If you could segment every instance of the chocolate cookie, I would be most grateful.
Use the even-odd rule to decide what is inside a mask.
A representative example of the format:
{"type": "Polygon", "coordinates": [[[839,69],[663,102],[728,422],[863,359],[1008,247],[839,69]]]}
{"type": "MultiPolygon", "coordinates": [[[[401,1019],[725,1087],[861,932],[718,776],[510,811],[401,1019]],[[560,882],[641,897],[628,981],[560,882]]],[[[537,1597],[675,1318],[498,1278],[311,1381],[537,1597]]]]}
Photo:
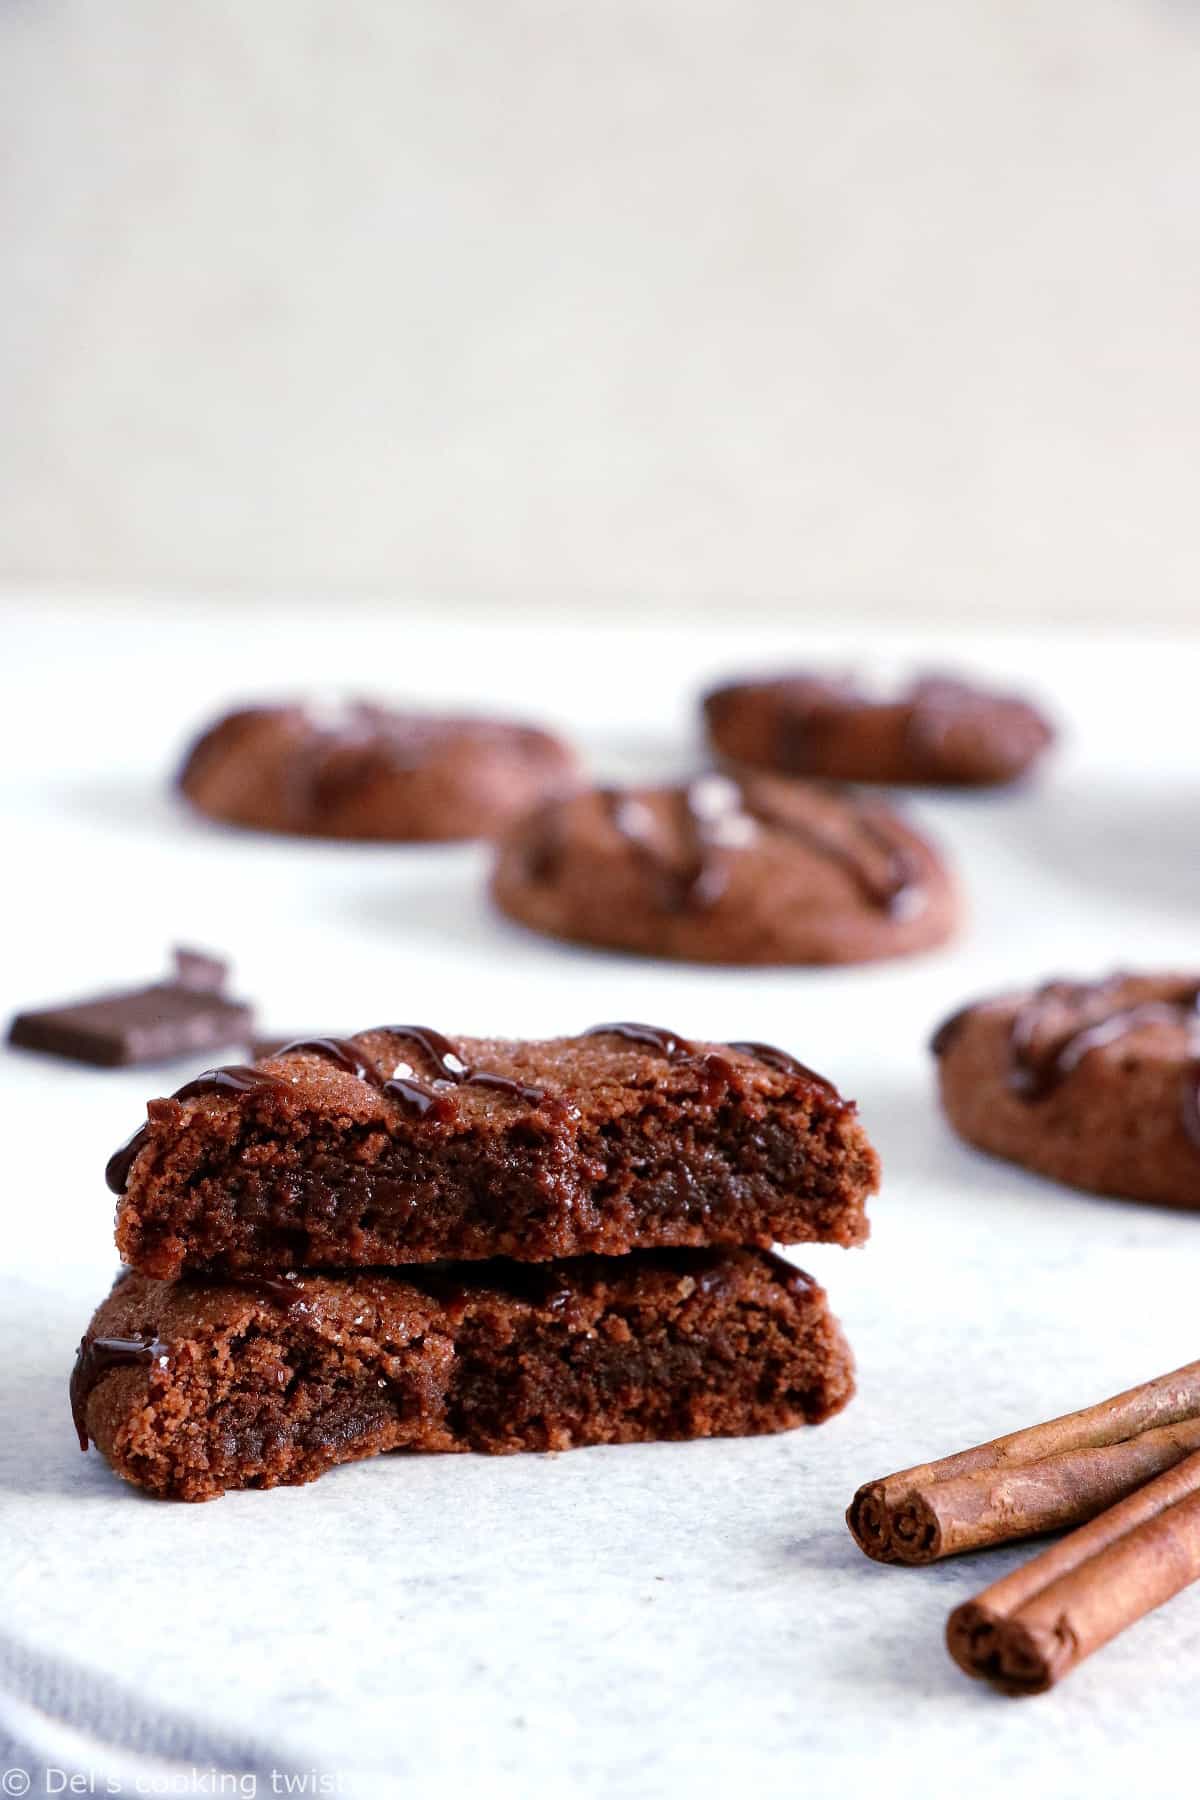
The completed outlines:
{"type": "Polygon", "coordinates": [[[199,1502],[231,1489],[306,1483],[338,1464],[391,1450],[512,1452],[561,1450],[585,1445],[767,1433],[822,1421],[845,1405],[853,1391],[852,1358],[819,1286],[774,1255],[744,1250],[656,1252],[537,1265],[486,1264],[429,1271],[264,1279],[244,1285],[158,1282],[136,1274],[120,1282],[98,1310],[80,1347],[70,1397],[82,1448],[91,1438],[121,1477],[157,1495],[199,1502]]]}
{"type": "Polygon", "coordinates": [[[108,1184],[121,1195],[116,1238],[124,1260],[164,1280],[197,1271],[388,1265],[503,1255],[531,1261],[586,1252],[620,1253],[640,1246],[829,1241],[852,1245],[866,1237],[865,1199],[877,1186],[878,1160],[850,1104],[821,1076],[770,1046],[697,1044],[655,1027],[621,1023],[549,1042],[448,1039],[427,1026],[393,1026],[341,1039],[304,1040],[255,1066],[212,1071],[148,1107],[149,1121],[109,1163],[108,1184]]]}
{"type": "Polygon", "coordinates": [[[189,751],[177,779],[180,790],[197,810],[223,822],[270,832],[338,839],[400,841],[460,839],[490,835],[511,816],[574,784],[576,765],[571,751],[551,734],[525,725],[482,719],[422,715],[355,701],[333,706],[294,704],[252,707],[229,714],[204,733],[189,751]]]}
{"type": "Polygon", "coordinates": [[[859,782],[944,786],[1004,785],[1021,777],[1050,745],[1055,734],[1047,720],[1025,700],[944,677],[923,677],[892,698],[878,699],[858,689],[851,680],[800,674],[781,678],[739,682],[718,688],[705,695],[703,709],[710,741],[718,753],[732,762],[771,771],[859,782]]]}
{"type": "Polygon", "coordinates": [[[953,933],[959,911],[954,885],[938,854],[916,830],[878,803],[820,786],[751,775],[741,779],[709,773],[680,788],[588,791],[548,805],[511,826],[500,842],[491,892],[502,911],[535,930],[562,938],[655,956],[728,964],[852,963],[904,954],[942,943],[953,933]]]}
{"type": "Polygon", "coordinates": [[[1093,983],[1053,980],[1035,991],[983,1001],[963,1009],[944,1023],[933,1039],[944,1108],[956,1131],[974,1145],[1081,1189],[1184,1208],[1200,1208],[1200,976],[1119,974],[1093,983]]]}

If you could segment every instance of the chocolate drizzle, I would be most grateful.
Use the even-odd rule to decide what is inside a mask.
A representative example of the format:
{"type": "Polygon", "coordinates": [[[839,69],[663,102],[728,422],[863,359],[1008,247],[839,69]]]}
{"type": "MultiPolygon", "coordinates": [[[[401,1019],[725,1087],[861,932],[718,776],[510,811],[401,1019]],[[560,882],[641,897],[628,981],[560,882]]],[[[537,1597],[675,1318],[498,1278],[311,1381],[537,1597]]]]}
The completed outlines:
{"type": "MultiPolygon", "coordinates": [[[[611,825],[634,848],[658,889],[665,909],[676,912],[706,910],[718,902],[727,887],[730,856],[752,844],[761,825],[793,838],[849,876],[868,905],[898,918],[912,912],[922,896],[921,866],[911,850],[888,833],[882,818],[848,795],[840,796],[849,830],[843,835],[796,817],[791,807],[778,804],[766,793],[722,774],[701,776],[675,796],[683,845],[681,860],[664,849],[658,817],[643,798],[617,790],[598,791],[611,825]]],[[[539,835],[530,867],[553,873],[562,857],[562,841],[539,835]]]]}
{"type": "Polygon", "coordinates": [[[378,1084],[377,1072],[372,1062],[353,1040],[333,1037],[313,1037],[293,1040],[272,1051],[272,1057],[285,1058],[294,1054],[313,1055],[324,1059],[357,1078],[378,1084]]]}
{"type": "MultiPolygon", "coordinates": [[[[892,693],[867,691],[850,676],[798,676],[765,685],[779,707],[775,756],[780,766],[794,773],[805,773],[821,766],[847,744],[848,733],[859,730],[861,717],[902,714],[903,748],[916,779],[954,782],[970,778],[975,762],[997,765],[996,773],[1019,772],[1024,763],[1052,740],[1052,729],[1034,708],[1018,697],[983,689],[954,676],[926,674],[892,693]]],[[[720,730],[721,716],[745,689],[717,690],[708,700],[709,718],[720,730]]]]}
{"type": "Polygon", "coordinates": [[[81,1340],[70,1382],[70,1400],[72,1415],[81,1450],[86,1453],[89,1442],[86,1415],[88,1400],[98,1381],[110,1370],[135,1366],[150,1366],[166,1360],[169,1350],[152,1333],[147,1332],[136,1338],[126,1339],[104,1337],[90,1338],[86,1336],[81,1340]]]}
{"type": "MultiPolygon", "coordinates": [[[[485,1087],[520,1099],[531,1105],[537,1105],[546,1098],[544,1089],[526,1085],[496,1072],[468,1067],[450,1040],[432,1028],[413,1025],[383,1026],[389,1034],[414,1040],[435,1065],[437,1081],[453,1085],[485,1087]]],[[[382,1091],[416,1106],[423,1114],[438,1098],[436,1091],[411,1074],[397,1075],[382,1084],[382,1091]]]]}
{"type": "MultiPolygon", "coordinates": [[[[319,1056],[425,1117],[438,1102],[440,1093],[410,1070],[387,1078],[353,1040],[330,1037],[294,1040],[273,1054],[280,1059],[295,1054],[319,1056]]],[[[546,1099],[545,1091],[492,1071],[473,1069],[467,1066],[449,1039],[430,1027],[408,1025],[378,1028],[417,1041],[436,1067],[435,1082],[445,1085],[486,1087],[536,1106],[546,1099]]],[[[180,1101],[216,1093],[243,1093],[284,1084],[281,1077],[261,1068],[237,1065],[206,1071],[176,1091],[171,1098],[180,1101]]],[[[108,1161],[104,1174],[111,1192],[124,1195],[134,1161],[149,1139],[149,1126],[142,1124],[108,1161]]]]}
{"type": "Polygon", "coordinates": [[[694,1047],[689,1040],[671,1031],[644,1023],[623,1021],[601,1024],[590,1028],[580,1035],[586,1038],[604,1035],[616,1036],[630,1042],[655,1049],[671,1063],[685,1060],[694,1054],[694,1047]]]}
{"type": "Polygon", "coordinates": [[[149,1137],[149,1126],[143,1123],[130,1136],[109,1158],[105,1170],[105,1180],[109,1191],[120,1195],[125,1193],[133,1164],[149,1137]]]}
{"type": "MultiPolygon", "coordinates": [[[[1055,1008],[1103,1003],[1106,994],[1115,996],[1130,978],[1119,973],[1096,983],[1080,983],[1057,979],[1042,984],[1016,1012],[1009,1031],[1008,1087],[1017,1096],[1032,1105],[1049,1099],[1091,1053],[1137,1031],[1157,1025],[1187,1029],[1200,1053],[1200,984],[1186,989],[1175,999],[1145,1000],[1129,1005],[1115,1005],[1113,1010],[1073,1029],[1047,1036],[1045,1030],[1055,1008]]],[[[1181,1098],[1182,1125],[1190,1139],[1200,1150],[1200,1054],[1184,1071],[1181,1098]]],[[[942,1057],[957,1039],[967,1019],[978,1009],[970,1004],[948,1017],[934,1034],[930,1047],[935,1056],[942,1057]]]]}
{"type": "Polygon", "coordinates": [[[251,1065],[231,1065],[205,1071],[175,1091],[172,1097],[178,1101],[219,1093],[246,1093],[262,1087],[279,1085],[278,1079],[269,1073],[251,1065]]]}
{"type": "Polygon", "coordinates": [[[816,1085],[832,1096],[838,1096],[836,1085],[819,1073],[784,1051],[774,1046],[752,1041],[732,1041],[729,1047],[760,1061],[779,1072],[799,1078],[816,1085]]]}
{"type": "Polygon", "coordinates": [[[291,713],[304,734],[295,752],[287,783],[288,810],[294,821],[303,826],[310,818],[322,818],[354,799],[375,780],[413,771],[428,759],[432,748],[452,722],[392,712],[367,701],[347,700],[330,703],[309,702],[291,713]]]}
{"type": "MultiPolygon", "coordinates": [[[[268,1072],[249,1065],[233,1065],[206,1071],[176,1090],[171,1098],[180,1101],[216,1093],[247,1093],[259,1088],[279,1085],[279,1079],[268,1072]]],[[[149,1126],[143,1123],[113,1154],[106,1165],[105,1178],[109,1190],[117,1194],[125,1193],[133,1164],[149,1137],[149,1126]]]]}
{"type": "MultiPolygon", "coordinates": [[[[656,1050],[671,1063],[679,1063],[698,1057],[696,1047],[687,1039],[664,1028],[637,1022],[622,1021],[595,1026],[581,1034],[584,1038],[611,1034],[635,1044],[656,1050]]],[[[840,1098],[834,1083],[775,1046],[752,1041],[738,1040],[729,1042],[728,1048],[753,1058],[780,1072],[814,1085],[832,1097],[840,1098]]],[[[707,1069],[726,1078],[732,1078],[734,1071],[726,1059],[712,1052],[706,1052],[702,1060],[707,1069]]]]}
{"type": "MultiPolygon", "coordinates": [[[[434,1068],[433,1081],[427,1081],[407,1064],[398,1064],[389,1079],[353,1039],[326,1037],[294,1040],[275,1053],[280,1060],[296,1054],[320,1057],[424,1117],[436,1107],[447,1088],[469,1086],[485,1088],[536,1107],[546,1100],[546,1091],[495,1071],[469,1067],[452,1041],[432,1027],[407,1024],[376,1028],[381,1033],[415,1042],[434,1068]]],[[[733,1078],[733,1067],[714,1051],[700,1054],[689,1040],[664,1028],[637,1022],[623,1021],[598,1025],[581,1034],[585,1037],[612,1035],[656,1051],[672,1063],[694,1060],[711,1075],[726,1081],[733,1078]]],[[[240,1094],[283,1085],[283,1077],[258,1067],[238,1065],[206,1071],[183,1086],[172,1097],[178,1101],[222,1093],[240,1094]]],[[[743,1040],[728,1046],[779,1071],[817,1086],[834,1097],[838,1091],[829,1081],[779,1048],[743,1040]]],[[[109,1158],[104,1177],[111,1192],[125,1193],[134,1161],[149,1140],[150,1127],[144,1124],[109,1158]]]]}
{"type": "MultiPolygon", "coordinates": [[[[1173,1000],[1141,1002],[1115,1010],[1053,1041],[1040,1052],[1036,1045],[1049,1008],[1063,1004],[1081,1004],[1119,988],[1125,978],[1118,975],[1098,984],[1080,984],[1058,981],[1045,983],[1018,1012],[1011,1027],[1009,1084],[1013,1091],[1032,1103],[1049,1097],[1079,1066],[1091,1051],[1141,1029],[1157,1025],[1184,1027],[1196,1040],[1200,1027],[1200,985],[1173,1000]]],[[[1185,1127],[1191,1136],[1193,1123],[1200,1129],[1200,1066],[1193,1064],[1185,1076],[1183,1102],[1185,1127]]]]}

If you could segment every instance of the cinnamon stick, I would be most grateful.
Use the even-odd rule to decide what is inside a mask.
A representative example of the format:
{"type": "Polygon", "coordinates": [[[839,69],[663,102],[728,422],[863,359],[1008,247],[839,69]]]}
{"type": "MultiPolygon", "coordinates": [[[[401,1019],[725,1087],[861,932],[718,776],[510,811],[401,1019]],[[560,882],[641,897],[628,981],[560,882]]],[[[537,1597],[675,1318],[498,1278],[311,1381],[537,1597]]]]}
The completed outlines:
{"type": "Polygon", "coordinates": [[[1088,1519],[1200,1447],[1200,1362],[1196,1362],[1080,1411],[999,1438],[935,1461],[860,1486],[846,1515],[851,1532],[863,1552],[877,1561],[921,1565],[967,1550],[1062,1528],[1088,1519]]]}
{"type": "Polygon", "coordinates": [[[1193,1455],[952,1612],[947,1624],[947,1648],[964,1672],[990,1681],[1005,1694],[1017,1696],[1043,1692],[1122,1630],[1200,1578],[1200,1453],[1193,1455]]]}

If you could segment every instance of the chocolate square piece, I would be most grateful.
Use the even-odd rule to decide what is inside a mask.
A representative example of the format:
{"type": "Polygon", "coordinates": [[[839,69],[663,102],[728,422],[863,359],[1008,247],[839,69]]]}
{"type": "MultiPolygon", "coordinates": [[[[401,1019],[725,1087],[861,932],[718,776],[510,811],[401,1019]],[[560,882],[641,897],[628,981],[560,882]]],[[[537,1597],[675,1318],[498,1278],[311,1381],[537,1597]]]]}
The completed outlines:
{"type": "Polygon", "coordinates": [[[98,1067],[117,1067],[165,1061],[247,1041],[254,1028],[251,1006],[224,995],[228,965],[207,954],[187,949],[174,951],[175,974],[171,979],[144,987],[18,1014],[9,1028],[9,1044],[98,1067]]]}

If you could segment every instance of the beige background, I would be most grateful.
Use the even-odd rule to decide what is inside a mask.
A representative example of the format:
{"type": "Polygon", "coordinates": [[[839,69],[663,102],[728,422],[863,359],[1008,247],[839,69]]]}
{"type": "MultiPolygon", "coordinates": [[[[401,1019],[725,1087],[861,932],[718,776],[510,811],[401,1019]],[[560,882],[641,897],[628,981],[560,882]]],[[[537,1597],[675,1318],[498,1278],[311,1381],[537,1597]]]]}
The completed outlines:
{"type": "Polygon", "coordinates": [[[0,580],[13,587],[370,596],[411,603],[760,609],[788,615],[1193,621],[1200,589],[1200,6],[1168,0],[317,0],[8,0],[0,9],[0,237],[4,261],[0,379],[0,580]]]}

